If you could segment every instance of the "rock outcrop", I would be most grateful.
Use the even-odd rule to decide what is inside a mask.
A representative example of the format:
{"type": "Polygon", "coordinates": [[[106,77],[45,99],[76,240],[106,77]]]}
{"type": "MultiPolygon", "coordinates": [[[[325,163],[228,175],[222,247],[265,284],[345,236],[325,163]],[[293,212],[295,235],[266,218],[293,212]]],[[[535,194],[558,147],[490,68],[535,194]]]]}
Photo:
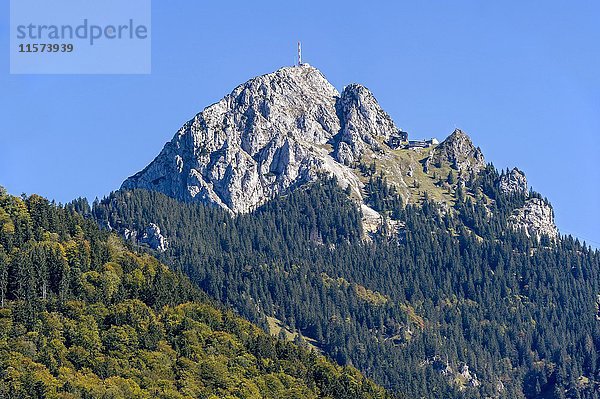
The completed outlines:
{"type": "Polygon", "coordinates": [[[528,185],[526,177],[524,173],[517,168],[514,168],[506,173],[502,173],[499,180],[499,187],[501,191],[507,194],[516,193],[521,193],[528,194],[528,185]]]}
{"type": "Polygon", "coordinates": [[[476,173],[485,167],[485,160],[480,149],[474,146],[468,135],[459,129],[455,129],[453,133],[447,138],[436,148],[435,148],[427,162],[428,164],[432,162],[435,164],[440,165],[447,162],[451,167],[461,172],[472,172],[476,173]]]}
{"type": "Polygon", "coordinates": [[[358,84],[351,84],[344,89],[337,103],[337,110],[340,120],[341,129],[336,139],[335,159],[346,165],[351,165],[361,157],[365,149],[369,149],[373,151],[381,151],[381,146],[378,141],[387,141],[390,135],[397,133],[398,129],[390,117],[379,105],[372,93],[366,88],[358,84]]]}
{"type": "Polygon", "coordinates": [[[463,391],[468,387],[478,388],[481,384],[476,374],[472,371],[466,363],[463,363],[460,368],[454,369],[448,362],[444,362],[441,357],[436,355],[430,360],[425,362],[432,365],[434,370],[435,370],[448,379],[448,381],[456,386],[459,391],[463,391]]]}
{"type": "MultiPolygon", "coordinates": [[[[169,243],[166,237],[162,234],[159,226],[154,223],[149,223],[145,230],[141,233],[136,230],[131,230],[127,228],[122,229],[117,226],[116,230],[125,237],[126,240],[132,240],[138,243],[147,245],[151,248],[160,252],[164,252],[169,248],[169,243]]],[[[109,224],[108,229],[114,229],[109,224]]]]}
{"type": "Polygon", "coordinates": [[[558,231],[554,221],[554,215],[552,207],[547,203],[541,199],[537,198],[530,198],[525,203],[523,207],[519,208],[510,216],[508,221],[510,226],[515,230],[523,230],[528,237],[536,237],[539,241],[543,235],[547,235],[550,239],[556,239],[558,236],[558,231]]]}
{"type": "MultiPolygon", "coordinates": [[[[124,182],[122,188],[143,188],[158,191],[183,201],[196,201],[215,204],[235,213],[250,211],[272,198],[315,178],[322,171],[336,176],[342,185],[349,186],[360,196],[360,183],[355,175],[336,162],[329,153],[326,144],[342,130],[336,106],[341,96],[318,70],[307,65],[297,67],[286,67],[272,73],[254,78],[239,86],[217,103],[206,108],[183,126],[150,165],[124,182]]],[[[348,91],[348,98],[341,108],[347,112],[344,123],[350,133],[352,126],[360,127],[368,124],[370,119],[390,124],[377,110],[372,108],[371,97],[364,87],[348,91]]]]}
{"type": "Polygon", "coordinates": [[[167,239],[161,234],[161,230],[158,225],[154,223],[150,223],[146,228],[145,232],[140,239],[140,242],[148,245],[152,248],[160,252],[165,252],[168,248],[169,244],[167,239]]]}

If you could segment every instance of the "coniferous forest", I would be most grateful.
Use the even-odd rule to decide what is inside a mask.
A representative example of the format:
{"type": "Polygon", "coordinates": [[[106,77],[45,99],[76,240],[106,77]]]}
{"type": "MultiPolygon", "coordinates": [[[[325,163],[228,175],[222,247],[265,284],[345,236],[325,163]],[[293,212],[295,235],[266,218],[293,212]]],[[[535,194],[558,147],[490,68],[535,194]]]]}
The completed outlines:
{"type": "Polygon", "coordinates": [[[507,194],[498,189],[499,172],[490,164],[484,171],[458,183],[452,208],[443,207],[425,196],[420,205],[404,205],[395,190],[390,189],[382,176],[375,177],[365,186],[369,204],[396,221],[397,231],[383,231],[365,239],[358,207],[334,181],[326,178],[270,202],[250,214],[233,217],[223,210],[199,204],[182,203],[158,193],[141,190],[119,191],[94,204],[91,214],[83,201],[77,202],[78,211],[119,232],[140,232],[150,223],[157,223],[169,238],[170,247],[162,254],[141,245],[132,233],[129,243],[152,253],[175,270],[186,275],[208,295],[268,330],[274,318],[289,329],[298,345],[314,348],[342,365],[352,365],[388,389],[408,397],[441,398],[598,398],[600,374],[599,356],[600,338],[598,305],[600,254],[567,235],[555,241],[543,235],[540,240],[509,228],[506,218],[530,196],[541,198],[536,192],[507,194]]]}
{"type": "Polygon", "coordinates": [[[58,206],[37,195],[13,197],[0,188],[0,399],[32,398],[91,399],[170,398],[387,398],[388,394],[353,368],[337,366],[312,350],[269,336],[228,309],[210,299],[181,274],[171,271],[152,256],[135,254],[113,233],[98,228],[85,201],[79,200],[65,206],[58,206]]]}

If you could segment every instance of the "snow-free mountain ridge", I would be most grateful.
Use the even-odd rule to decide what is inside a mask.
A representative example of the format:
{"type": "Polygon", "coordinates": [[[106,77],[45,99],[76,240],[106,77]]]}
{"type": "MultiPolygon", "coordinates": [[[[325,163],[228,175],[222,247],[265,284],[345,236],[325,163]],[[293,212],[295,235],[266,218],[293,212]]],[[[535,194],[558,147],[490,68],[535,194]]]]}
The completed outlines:
{"type": "MultiPolygon", "coordinates": [[[[457,129],[439,145],[432,143],[425,148],[401,149],[390,144],[392,138],[402,133],[366,87],[350,83],[340,94],[319,70],[307,64],[282,68],[274,72],[253,78],[237,87],[218,102],[207,107],[180,128],[172,139],[146,168],[127,179],[122,185],[123,189],[141,188],[158,191],[184,202],[200,202],[220,206],[233,214],[250,212],[266,202],[317,178],[323,174],[335,176],[340,184],[360,203],[368,226],[376,226],[377,213],[364,204],[364,179],[358,168],[359,164],[377,163],[408,202],[416,202],[420,192],[412,189],[417,183],[416,169],[421,169],[426,177],[432,167],[451,169],[464,178],[483,169],[486,164],[482,153],[465,133],[457,129]]],[[[529,201],[510,223],[515,228],[522,228],[534,235],[539,223],[544,232],[556,237],[552,210],[538,208],[547,204],[529,201]],[[534,212],[537,217],[527,217],[534,212]]],[[[524,174],[518,170],[499,183],[504,190],[528,189],[524,174]]]]}

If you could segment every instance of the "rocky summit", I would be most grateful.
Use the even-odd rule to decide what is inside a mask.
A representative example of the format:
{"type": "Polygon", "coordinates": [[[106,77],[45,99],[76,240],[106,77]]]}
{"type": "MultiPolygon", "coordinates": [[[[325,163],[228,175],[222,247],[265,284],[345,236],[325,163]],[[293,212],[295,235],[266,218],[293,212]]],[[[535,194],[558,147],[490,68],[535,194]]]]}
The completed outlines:
{"type": "MultiPolygon", "coordinates": [[[[462,183],[487,166],[482,153],[463,130],[457,129],[438,145],[437,140],[408,140],[407,134],[401,131],[367,88],[359,84],[349,84],[340,94],[319,70],[307,64],[282,68],[274,72],[256,77],[240,85],[218,102],[209,106],[181,127],[160,153],[146,168],[127,179],[122,185],[123,189],[142,188],[163,193],[184,202],[200,202],[220,206],[233,214],[250,212],[269,201],[323,175],[333,176],[360,203],[366,231],[376,231],[379,214],[369,207],[364,188],[370,176],[382,173],[406,203],[421,201],[425,192],[438,202],[452,203],[453,188],[446,178],[448,171],[456,173],[462,183]]],[[[527,182],[523,173],[516,169],[501,177],[500,186],[504,192],[527,191],[527,182]]],[[[552,212],[544,210],[544,223],[527,223],[528,231],[534,231],[537,226],[553,226],[552,212]]],[[[514,215],[513,225],[522,226],[526,216],[514,215]]],[[[534,205],[530,201],[523,213],[531,216],[530,208],[534,205]]]]}
{"type": "Polygon", "coordinates": [[[452,167],[460,172],[472,172],[476,173],[480,170],[485,167],[485,161],[481,150],[477,147],[475,147],[468,135],[460,129],[455,129],[455,131],[435,149],[432,152],[431,156],[438,165],[448,161],[452,167]]]}
{"type": "Polygon", "coordinates": [[[377,138],[387,141],[391,135],[396,134],[398,130],[390,116],[382,110],[377,101],[370,91],[363,86],[356,84],[351,84],[344,89],[337,102],[337,108],[340,119],[340,130],[336,141],[335,157],[337,161],[349,166],[359,160],[367,148],[373,151],[381,151],[381,146],[377,140],[377,138]]]}
{"type": "Polygon", "coordinates": [[[248,212],[272,198],[308,181],[315,179],[321,170],[334,175],[345,184],[358,188],[358,179],[331,156],[326,144],[339,133],[341,126],[364,126],[365,112],[354,114],[352,105],[348,105],[348,119],[342,122],[337,110],[340,94],[315,67],[305,66],[281,68],[275,72],[254,78],[239,86],[217,103],[206,108],[183,126],[150,165],[124,182],[122,188],[144,188],[159,191],[183,201],[197,201],[215,204],[235,213],[248,212]],[[360,118],[356,123],[352,118],[360,118]]]}
{"type": "Polygon", "coordinates": [[[544,234],[551,239],[556,239],[558,235],[558,231],[554,221],[554,215],[553,210],[549,203],[539,198],[531,198],[526,201],[523,207],[516,210],[509,218],[509,225],[516,230],[523,230],[527,236],[534,237],[539,241],[544,234]]]}
{"type": "Polygon", "coordinates": [[[513,168],[513,169],[505,173],[500,176],[499,186],[501,190],[506,193],[519,193],[519,192],[527,194],[528,186],[527,180],[525,174],[517,168],[513,168]]]}

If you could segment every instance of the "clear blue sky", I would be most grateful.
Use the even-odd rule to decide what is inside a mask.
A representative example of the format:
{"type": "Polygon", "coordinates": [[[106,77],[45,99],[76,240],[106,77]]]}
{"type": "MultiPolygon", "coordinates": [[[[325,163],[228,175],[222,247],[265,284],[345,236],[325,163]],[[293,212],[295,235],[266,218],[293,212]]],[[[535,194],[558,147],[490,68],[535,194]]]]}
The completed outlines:
{"type": "Polygon", "coordinates": [[[305,60],[320,69],[338,89],[354,81],[368,86],[398,125],[415,137],[444,137],[456,127],[463,128],[482,149],[486,158],[500,168],[517,166],[526,172],[531,185],[550,199],[555,208],[557,224],[563,233],[572,233],[600,247],[600,65],[600,1],[574,1],[421,1],[389,2],[385,5],[365,1],[231,2],[154,1],[152,12],[152,74],[145,76],[9,76],[8,0],[0,0],[2,19],[0,23],[1,60],[0,83],[0,183],[13,194],[36,193],[64,202],[78,196],[101,197],[118,188],[124,179],[147,165],[184,122],[249,78],[294,63],[296,40],[303,42],[305,60]]]}

